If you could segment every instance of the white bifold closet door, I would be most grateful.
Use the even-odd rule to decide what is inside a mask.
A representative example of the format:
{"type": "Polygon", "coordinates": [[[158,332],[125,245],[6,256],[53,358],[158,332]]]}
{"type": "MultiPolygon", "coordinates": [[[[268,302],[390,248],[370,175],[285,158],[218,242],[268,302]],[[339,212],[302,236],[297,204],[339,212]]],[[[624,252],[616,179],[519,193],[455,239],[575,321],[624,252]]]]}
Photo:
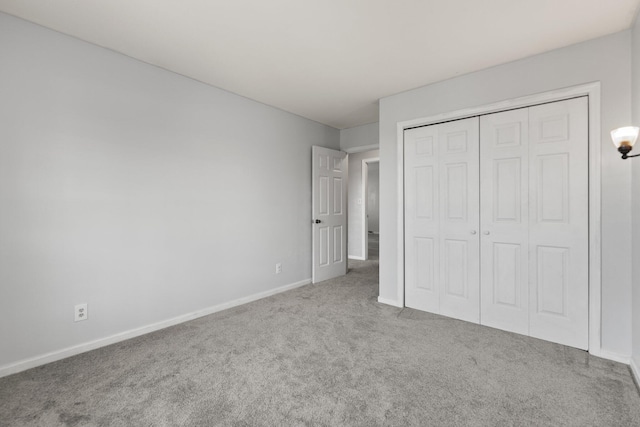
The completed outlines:
{"type": "MultiPolygon", "coordinates": [[[[475,151],[471,150],[465,161],[468,181],[465,190],[456,192],[444,178],[459,162],[441,153],[451,126],[470,124],[477,118],[407,130],[405,137],[405,304],[410,307],[458,318],[583,349],[588,349],[588,110],[587,97],[481,116],[476,125],[480,128],[475,151]],[[452,312],[443,304],[443,299],[463,298],[449,287],[447,273],[430,267],[438,258],[440,267],[452,267],[451,254],[459,259],[457,277],[465,276],[464,284],[477,286],[472,293],[467,286],[465,297],[479,296],[476,307],[464,313],[452,312]],[[465,222],[455,223],[448,200],[442,197],[443,193],[458,194],[458,200],[466,199],[465,222]],[[454,255],[449,248],[456,246],[465,248],[454,255]],[[461,245],[457,239],[466,233],[465,245],[461,245]],[[474,162],[479,165],[479,180],[476,170],[470,165],[474,162]],[[479,216],[475,212],[474,203],[479,203],[479,216]],[[477,256],[477,264],[471,258],[477,256]]],[[[466,136],[475,137],[471,129],[465,129],[466,136]]],[[[471,298],[465,298],[466,307],[473,305],[471,298]]]]}
{"type": "Polygon", "coordinates": [[[528,335],[529,330],[529,164],[529,108],[481,116],[481,138],[482,142],[481,159],[481,259],[482,281],[481,302],[482,324],[522,334],[528,335]]]}
{"type": "Polygon", "coordinates": [[[583,349],[588,349],[589,252],[588,225],[588,98],[582,98],[529,108],[530,132],[529,151],[530,161],[529,249],[530,257],[530,328],[529,335],[583,349]]]}
{"type": "Polygon", "coordinates": [[[473,118],[413,129],[405,132],[405,293],[405,304],[410,307],[477,323],[479,322],[479,238],[478,234],[479,212],[479,165],[478,160],[479,118],[473,118]]]}

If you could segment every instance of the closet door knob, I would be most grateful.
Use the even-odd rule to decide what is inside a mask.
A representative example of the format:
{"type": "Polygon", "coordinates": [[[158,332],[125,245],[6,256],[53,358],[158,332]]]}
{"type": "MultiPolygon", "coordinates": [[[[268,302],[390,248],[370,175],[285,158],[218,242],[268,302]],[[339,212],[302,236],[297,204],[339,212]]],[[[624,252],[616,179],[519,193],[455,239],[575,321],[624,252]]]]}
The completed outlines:
{"type": "Polygon", "coordinates": [[[483,234],[486,235],[490,235],[490,231],[484,231],[483,234]]]}
{"type": "Polygon", "coordinates": [[[472,235],[473,235],[477,234],[476,230],[473,230],[469,233],[472,235]]]}

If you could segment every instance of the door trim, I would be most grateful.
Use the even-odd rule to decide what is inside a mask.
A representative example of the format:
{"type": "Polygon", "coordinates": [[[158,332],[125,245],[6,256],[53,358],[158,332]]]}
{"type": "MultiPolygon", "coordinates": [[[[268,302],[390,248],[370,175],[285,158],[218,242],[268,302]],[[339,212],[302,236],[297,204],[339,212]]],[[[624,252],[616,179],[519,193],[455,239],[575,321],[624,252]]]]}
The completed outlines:
{"type": "Polygon", "coordinates": [[[405,129],[514,109],[563,100],[581,96],[588,96],[589,144],[589,265],[589,351],[592,355],[608,358],[608,353],[602,351],[601,340],[601,152],[601,85],[599,81],[590,83],[517,98],[494,103],[430,116],[397,123],[397,176],[398,188],[397,213],[398,223],[397,232],[399,237],[397,241],[397,304],[393,304],[404,308],[404,267],[405,263],[404,244],[404,133],[405,129]]]}

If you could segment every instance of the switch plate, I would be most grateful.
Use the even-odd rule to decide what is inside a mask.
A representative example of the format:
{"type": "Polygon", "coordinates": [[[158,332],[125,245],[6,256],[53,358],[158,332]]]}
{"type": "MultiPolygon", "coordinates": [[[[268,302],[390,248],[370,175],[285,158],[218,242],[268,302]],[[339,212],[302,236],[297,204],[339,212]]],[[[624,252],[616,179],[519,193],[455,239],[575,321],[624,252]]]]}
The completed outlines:
{"type": "Polygon", "coordinates": [[[278,274],[282,273],[282,265],[281,263],[277,263],[276,266],[276,274],[278,274]]]}
{"type": "Polygon", "coordinates": [[[80,321],[87,320],[88,316],[88,314],[87,303],[83,303],[81,304],[75,305],[74,310],[74,321],[76,322],[80,321]]]}

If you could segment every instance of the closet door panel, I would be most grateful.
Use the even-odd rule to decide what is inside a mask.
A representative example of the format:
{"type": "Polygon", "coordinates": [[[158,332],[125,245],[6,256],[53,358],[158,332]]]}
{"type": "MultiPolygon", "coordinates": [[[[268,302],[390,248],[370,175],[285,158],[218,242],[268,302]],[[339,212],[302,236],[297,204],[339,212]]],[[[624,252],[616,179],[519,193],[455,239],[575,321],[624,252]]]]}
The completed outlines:
{"type": "Polygon", "coordinates": [[[528,163],[528,108],[481,116],[481,151],[480,155],[481,187],[481,324],[526,335],[529,331],[528,274],[528,163]]]}
{"type": "Polygon", "coordinates": [[[571,100],[537,106],[529,108],[530,130],[530,255],[530,335],[539,338],[583,349],[588,348],[588,186],[588,100],[584,97],[571,100]]]}
{"type": "Polygon", "coordinates": [[[479,218],[479,118],[475,117],[437,125],[440,178],[440,234],[439,238],[440,254],[440,314],[477,323],[480,319],[479,302],[479,236],[478,232],[479,218]]]}
{"type": "Polygon", "coordinates": [[[405,131],[404,159],[405,165],[405,306],[434,313],[439,313],[440,288],[439,283],[439,196],[438,139],[437,126],[428,126],[405,131]]]}
{"type": "Polygon", "coordinates": [[[588,99],[584,97],[409,130],[405,131],[405,283],[406,306],[584,349],[588,348],[588,249],[588,99]]]}

